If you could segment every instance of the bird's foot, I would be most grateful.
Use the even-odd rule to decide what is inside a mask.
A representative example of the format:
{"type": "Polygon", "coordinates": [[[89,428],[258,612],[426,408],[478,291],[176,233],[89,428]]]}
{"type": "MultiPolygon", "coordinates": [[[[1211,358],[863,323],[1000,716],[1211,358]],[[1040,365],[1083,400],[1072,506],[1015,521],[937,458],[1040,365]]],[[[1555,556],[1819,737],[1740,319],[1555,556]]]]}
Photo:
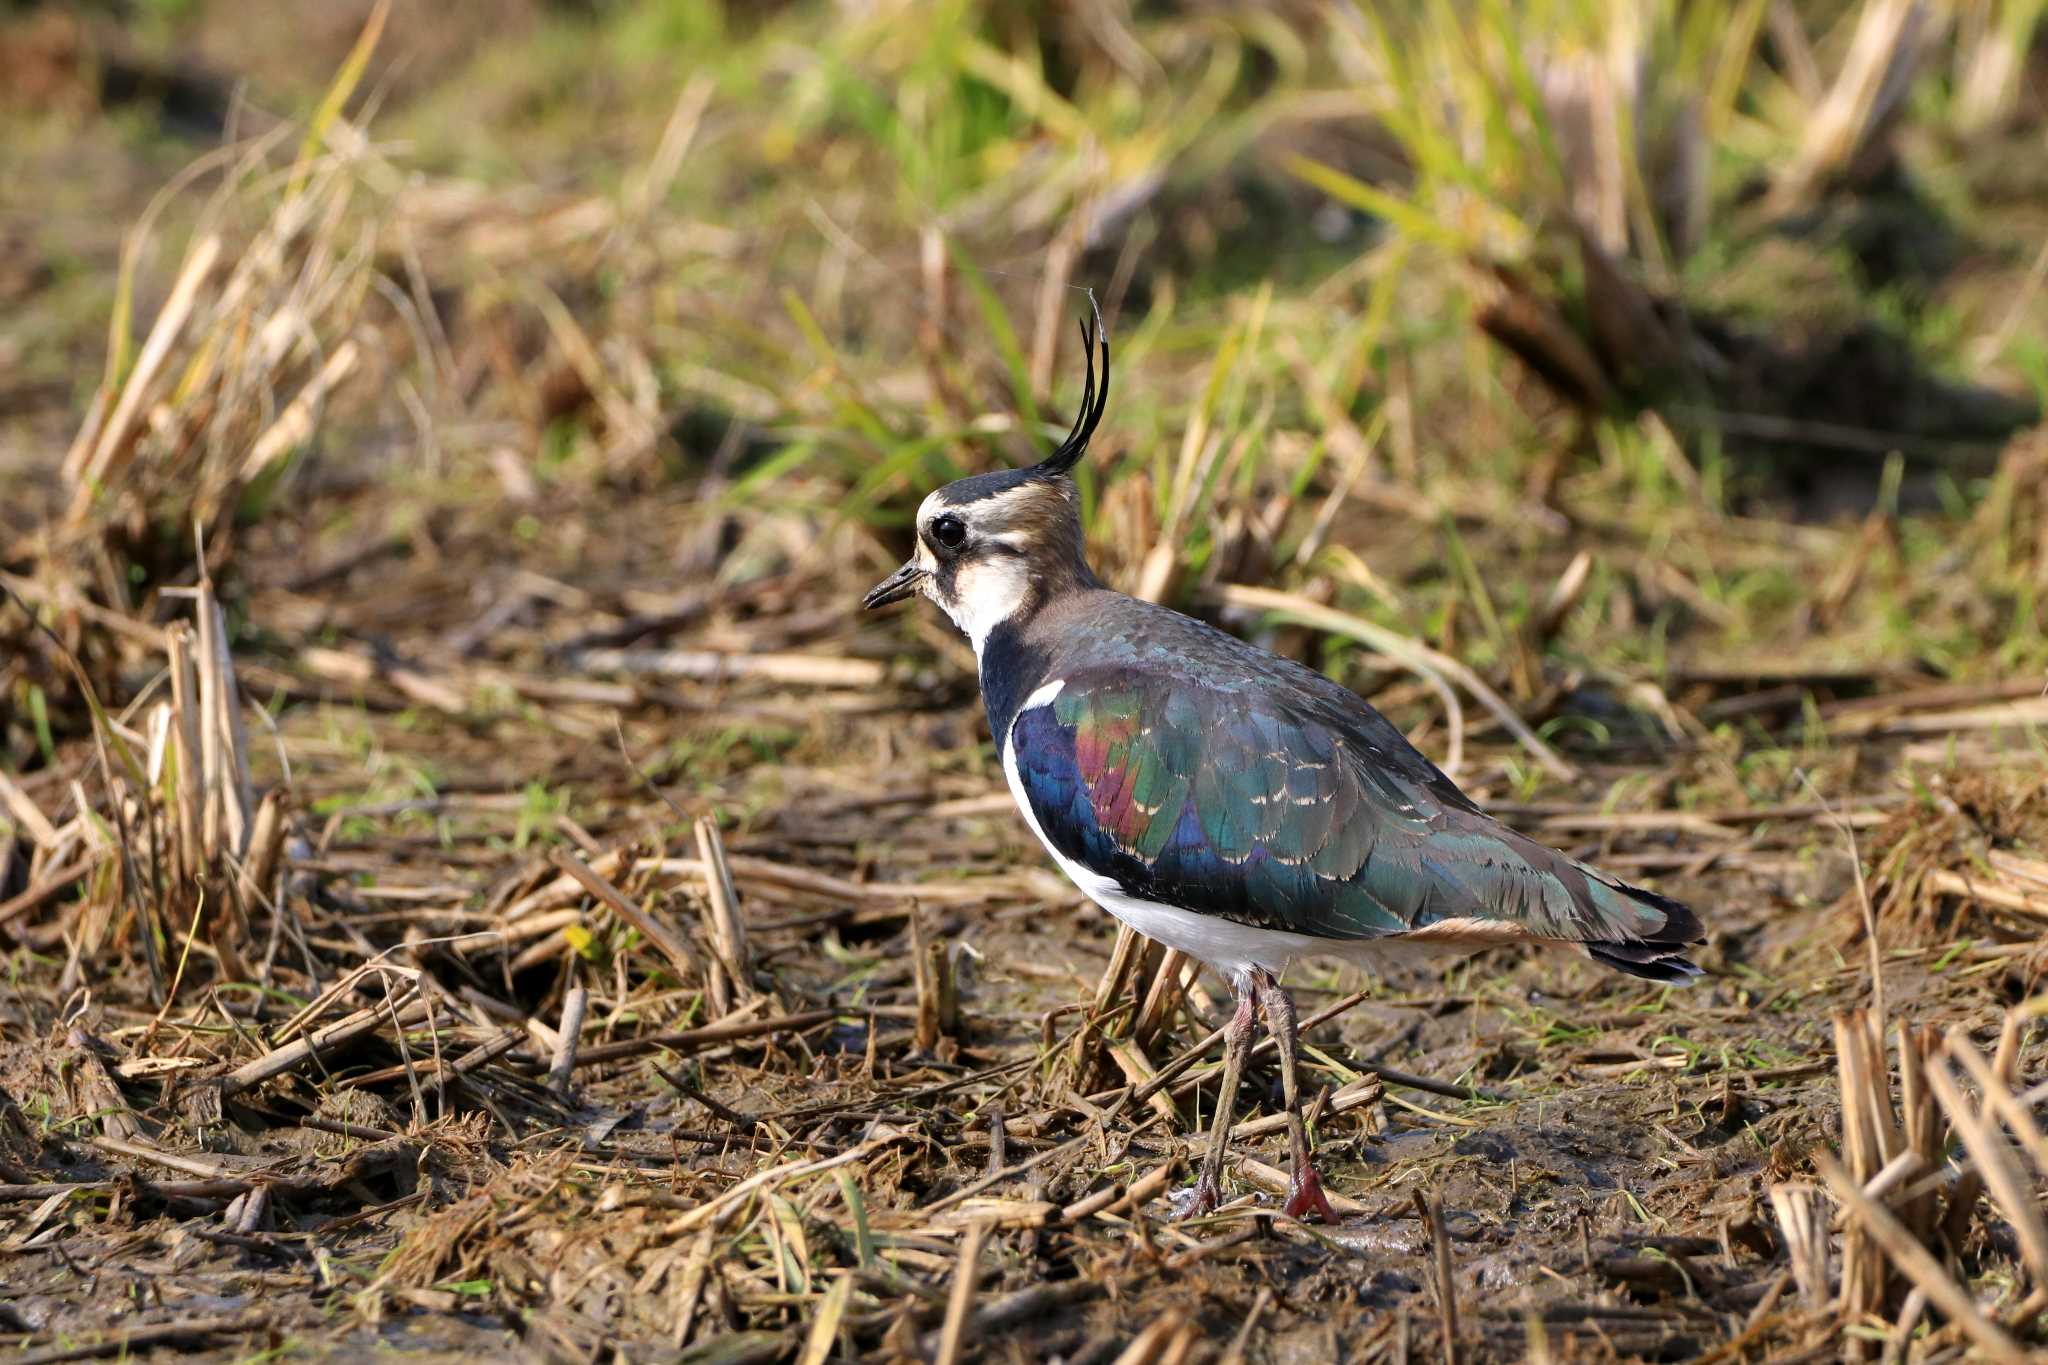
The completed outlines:
{"type": "Polygon", "coordinates": [[[1296,1166],[1290,1181],[1288,1195],[1282,1210],[1287,1216],[1305,1220],[1309,1214],[1315,1214],[1325,1225],[1334,1225],[1339,1221],[1325,1194],[1318,1174],[1312,1164],[1305,1162],[1296,1166]]]}
{"type": "Polygon", "coordinates": [[[1204,1217],[1214,1212],[1222,1202],[1222,1195],[1217,1180],[1205,1172],[1198,1180],[1186,1204],[1177,1216],[1177,1220],[1182,1221],[1204,1217]]]}

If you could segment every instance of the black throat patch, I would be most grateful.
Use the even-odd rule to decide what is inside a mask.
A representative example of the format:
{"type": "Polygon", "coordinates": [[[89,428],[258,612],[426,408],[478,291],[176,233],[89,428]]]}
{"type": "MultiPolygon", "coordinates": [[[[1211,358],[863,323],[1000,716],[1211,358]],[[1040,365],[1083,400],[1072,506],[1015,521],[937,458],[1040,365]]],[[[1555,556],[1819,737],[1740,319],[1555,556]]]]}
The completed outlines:
{"type": "Polygon", "coordinates": [[[1016,622],[1005,622],[990,633],[983,647],[980,662],[980,681],[988,722],[1000,754],[1005,750],[1010,726],[1025,699],[1044,682],[1049,663],[1048,652],[1030,643],[1016,622]]]}

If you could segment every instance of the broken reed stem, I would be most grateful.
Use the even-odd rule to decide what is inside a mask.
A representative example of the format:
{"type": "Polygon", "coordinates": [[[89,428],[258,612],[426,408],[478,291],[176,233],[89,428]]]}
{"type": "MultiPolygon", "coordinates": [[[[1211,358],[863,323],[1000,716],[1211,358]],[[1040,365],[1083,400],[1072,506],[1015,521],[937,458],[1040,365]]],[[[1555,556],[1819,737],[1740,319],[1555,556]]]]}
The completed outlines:
{"type": "Polygon", "coordinates": [[[1829,1258],[1830,1250],[1826,1221],[1820,1209],[1820,1191],[1808,1182],[1785,1182],[1771,1185],[1769,1195],[1793,1274],[1807,1309],[1817,1311],[1826,1307],[1830,1296],[1829,1258]]]}
{"type": "Polygon", "coordinates": [[[566,989],[554,1053],[549,1074],[549,1088],[566,1101],[572,1094],[572,1075],[575,1068],[579,1040],[588,1005],[588,990],[580,980],[566,989]]]}
{"type": "Polygon", "coordinates": [[[1817,1149],[1812,1157],[1831,1191],[1873,1243],[1965,1333],[1992,1359],[2016,1365],[2032,1358],[2029,1353],[1982,1313],[1970,1295],[1950,1277],[1940,1263],[1883,1205],[1865,1195],[1860,1182],[1829,1152],[1817,1149]]]}
{"type": "Polygon", "coordinates": [[[943,1036],[955,1036],[959,1033],[961,1020],[959,979],[960,943],[933,944],[933,966],[937,988],[938,1026],[943,1036]]]}
{"type": "MultiPolygon", "coordinates": [[[[1843,1149],[1850,1175],[1861,1188],[1874,1178],[1897,1148],[1897,1136],[1890,1123],[1889,1083],[1881,1052],[1872,1043],[1872,1021],[1867,1011],[1859,1010],[1837,1012],[1833,1019],[1841,1111],[1843,1149]]],[[[1890,1271],[1883,1256],[1863,1231],[1853,1225],[1844,1236],[1840,1309],[1848,1319],[1881,1310],[1890,1271]]]]}
{"type": "Polygon", "coordinates": [[[989,1229],[985,1222],[978,1220],[969,1224],[962,1238],[937,1350],[934,1357],[934,1365],[956,1365],[962,1357],[965,1335],[975,1295],[981,1251],[989,1229]]]}
{"type": "Polygon", "coordinates": [[[713,1017],[722,1017],[738,1003],[752,997],[746,933],[739,915],[737,891],[716,822],[706,817],[695,821],[694,832],[706,884],[705,929],[714,962],[705,979],[713,1017]]]}
{"type": "Polygon", "coordinates": [[[1132,1041],[1141,1049],[1148,1047],[1152,1039],[1164,1030],[1172,1014],[1179,1006],[1184,994],[1186,983],[1184,975],[1190,976],[1199,969],[1181,951],[1169,949],[1165,952],[1146,990],[1145,997],[1132,1026],[1132,1041]]]}
{"type": "Polygon", "coordinates": [[[228,643],[226,616],[202,567],[195,608],[198,621],[198,690],[202,786],[206,797],[203,846],[210,867],[226,856],[241,857],[245,851],[252,793],[246,758],[246,740],[228,643]]]}
{"type": "Polygon", "coordinates": [[[2044,1222],[2036,1196],[2006,1140],[1964,1094],[1941,1061],[1927,1069],[1926,1080],[1998,1208],[2014,1229],[2027,1270],[2036,1285],[2048,1284],[2048,1222],[2044,1222]]]}
{"type": "Polygon", "coordinates": [[[1085,1093],[1091,1089],[1103,1039],[1099,1022],[1123,995],[1148,941],[1120,921],[1110,957],[1098,984],[1093,999],[1084,1015],[1083,1026],[1076,1031],[1069,1058],[1075,1072],[1075,1087],[1085,1093]]]}
{"type": "Polygon", "coordinates": [[[250,834],[248,852],[241,866],[237,884],[245,918],[270,901],[269,888],[275,876],[282,853],[287,830],[285,797],[282,791],[275,789],[265,794],[259,806],[250,834]]]}
{"type": "Polygon", "coordinates": [[[194,635],[191,627],[180,621],[165,629],[172,695],[171,734],[175,741],[175,807],[177,814],[177,868],[180,885],[188,885],[202,875],[205,862],[202,827],[201,749],[198,698],[198,676],[193,656],[194,635]]]}
{"type": "MultiPolygon", "coordinates": [[[[702,976],[708,983],[718,969],[715,965],[709,968],[700,963],[684,938],[664,920],[632,901],[598,870],[569,850],[557,848],[552,860],[557,867],[634,929],[668,959],[684,982],[702,976]]],[[[625,863],[627,859],[622,854],[611,861],[625,863]]]]}
{"type": "Polygon", "coordinates": [[[1433,1253],[1433,1285],[1442,1338],[1443,1358],[1451,1365],[1456,1365],[1458,1357],[1458,1320],[1450,1243],[1439,1200],[1425,1198],[1419,1189],[1412,1192],[1413,1205],[1430,1235],[1433,1253]]]}
{"type": "Polygon", "coordinates": [[[915,998],[915,1039],[917,1047],[927,1052],[936,1047],[940,1039],[957,1033],[959,1025],[959,996],[957,976],[957,958],[946,944],[929,939],[922,911],[913,911],[909,919],[915,998]]]}
{"type": "Polygon", "coordinates": [[[265,1054],[238,1068],[220,1081],[221,1094],[231,1096],[302,1064],[320,1053],[377,1029],[391,1018],[391,1009],[398,1008],[396,1023],[399,1028],[409,1028],[426,1020],[430,1013],[428,1003],[409,990],[409,1001],[398,1009],[399,1002],[381,1003],[357,1011],[334,1023],[265,1054]]]}

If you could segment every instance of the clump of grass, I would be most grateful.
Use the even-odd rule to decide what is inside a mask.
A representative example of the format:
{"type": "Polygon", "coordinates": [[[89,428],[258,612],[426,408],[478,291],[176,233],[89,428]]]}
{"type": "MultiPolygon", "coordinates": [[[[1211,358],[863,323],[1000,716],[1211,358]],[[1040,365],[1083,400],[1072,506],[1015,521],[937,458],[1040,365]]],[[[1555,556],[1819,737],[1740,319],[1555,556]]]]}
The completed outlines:
{"type": "Polygon", "coordinates": [[[56,642],[91,713],[99,798],[59,825],[10,780],[3,791],[31,846],[27,891],[10,905],[13,914],[35,910],[83,878],[85,892],[68,910],[66,980],[83,981],[88,963],[110,947],[133,948],[146,966],[153,1000],[165,1008],[176,998],[196,955],[213,960],[213,980],[254,980],[251,957],[273,958],[280,946],[283,856],[292,828],[287,792],[277,788],[258,798],[250,777],[249,739],[229,648],[227,616],[207,577],[190,594],[196,623],[174,622],[160,635],[169,695],[142,710],[142,697],[117,716],[103,707],[81,666],[56,642]],[[267,948],[254,926],[261,918],[270,924],[267,948]]]}
{"type": "MultiPolygon", "coordinates": [[[[2048,1224],[2041,1215],[2037,1182],[2048,1174],[2048,1142],[2013,1088],[2019,1041],[2040,1011],[2027,1007],[2008,1013],[1995,1059],[1987,1061],[1966,1031],[1898,1024],[1896,1084],[1883,1058],[1881,1015],[1860,1010],[1835,1016],[1835,1037],[1842,1106],[1840,1156],[1818,1151],[1814,1161],[1841,1211],[1840,1284],[1833,1303],[1840,1323],[1853,1331],[1875,1328],[1899,1350],[1941,1314],[1947,1336],[1965,1338],[1990,1359],[2015,1362],[2032,1358],[2023,1344],[2048,1306],[2048,1224]],[[2011,1286],[1986,1303],[1973,1280],[2011,1286]],[[2011,1267],[1997,1247],[2016,1244],[2019,1264],[2011,1267]]],[[[1798,1189],[1780,1185],[1771,1192],[1802,1287],[1816,1300],[1825,1298],[1825,1231],[1804,1215],[1798,1189]]]]}
{"type": "Polygon", "coordinates": [[[358,218],[368,148],[363,131],[341,117],[380,34],[389,4],[379,5],[288,162],[276,162],[291,125],[202,158],[163,192],[128,237],[110,330],[106,374],[61,469],[70,502],[47,552],[65,563],[98,564],[103,599],[117,605],[193,571],[192,551],[220,570],[230,559],[237,518],[260,515],[298,459],[314,445],[330,402],[366,370],[372,343],[365,310],[380,289],[411,306],[374,268],[375,228],[358,218]],[[137,342],[138,263],[155,246],[154,225],[165,203],[210,175],[219,178],[185,249],[167,298],[137,342]]]}
{"type": "MultiPolygon", "coordinates": [[[[2031,418],[2029,405],[1999,394],[1945,390],[1907,343],[1891,341],[1860,297],[1839,320],[1797,314],[1772,297],[1755,318],[1733,319],[1702,305],[1725,276],[1752,269],[1757,245],[1806,234],[1831,197],[1869,188],[1899,162],[1895,134],[1906,98],[1933,68],[1931,53],[1944,34],[1921,5],[1875,0],[1848,8],[1823,43],[1812,45],[1793,7],[1729,0],[1705,5],[1436,6],[1415,17],[1369,8],[1367,23],[1332,28],[1353,66],[1374,76],[1383,97],[1374,110],[1404,154],[1405,184],[1369,184],[1310,157],[1294,160],[1297,175],[1465,265],[1472,321],[1566,401],[1597,415],[1655,409],[1706,458],[1725,441],[1880,455],[1896,445],[1916,454],[2002,437],[2031,418]],[[1878,385],[1920,394],[1920,402],[1834,407],[1804,377],[1829,364],[1886,370],[1878,385]]],[[[2013,34],[2033,32],[2039,5],[2014,5],[1958,40],[1974,52],[1971,106],[2008,102],[1998,57],[2013,34]]]]}
{"type": "Polygon", "coordinates": [[[2048,779],[2024,770],[1961,775],[1929,781],[1876,832],[1873,840],[1874,900],[1888,942],[1899,944],[1939,943],[1978,937],[2015,941],[2031,940],[2048,916],[2048,779]]]}

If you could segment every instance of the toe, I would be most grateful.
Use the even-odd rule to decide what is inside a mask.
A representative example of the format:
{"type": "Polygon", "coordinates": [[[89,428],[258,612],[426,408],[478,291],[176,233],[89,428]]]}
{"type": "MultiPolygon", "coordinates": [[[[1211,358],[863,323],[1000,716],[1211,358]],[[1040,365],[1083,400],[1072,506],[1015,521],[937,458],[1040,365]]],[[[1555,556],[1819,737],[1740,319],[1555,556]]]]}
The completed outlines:
{"type": "Polygon", "coordinates": [[[1311,1213],[1326,1224],[1334,1225],[1338,1220],[1323,1190],[1320,1179],[1312,1167],[1298,1173],[1291,1183],[1289,1196],[1282,1209],[1287,1216],[1306,1220],[1311,1213]]]}

